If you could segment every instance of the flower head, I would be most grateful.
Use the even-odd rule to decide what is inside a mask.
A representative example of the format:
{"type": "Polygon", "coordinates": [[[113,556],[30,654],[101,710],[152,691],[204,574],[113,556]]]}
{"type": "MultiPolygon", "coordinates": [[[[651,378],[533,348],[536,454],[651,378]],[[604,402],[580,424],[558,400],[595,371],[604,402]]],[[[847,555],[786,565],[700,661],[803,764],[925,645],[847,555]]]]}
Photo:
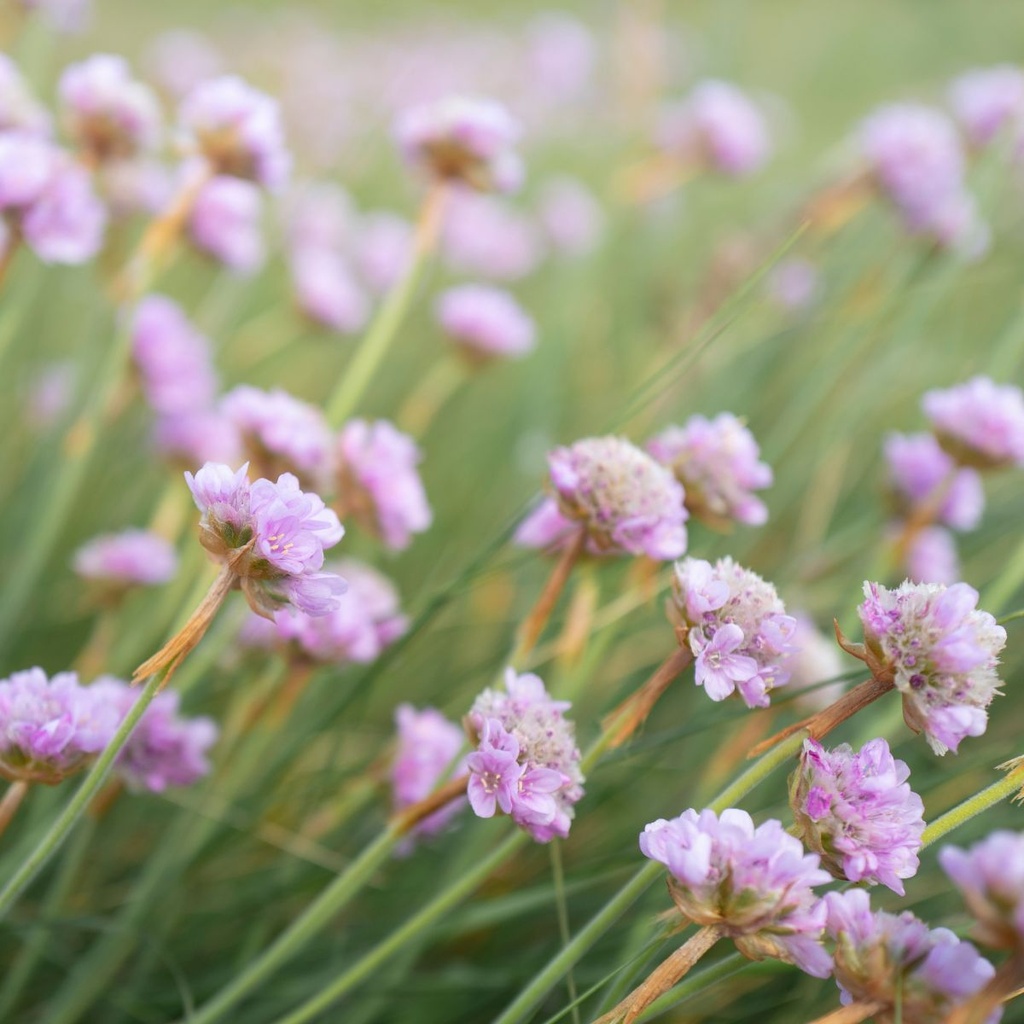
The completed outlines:
{"type": "Polygon", "coordinates": [[[769,706],[769,691],[788,682],[787,656],[795,650],[792,640],[796,627],[795,619],[788,615],[773,585],[726,557],[714,564],[690,557],[677,564],[673,584],[673,614],[695,658],[695,683],[704,687],[711,700],[720,701],[737,691],[749,708],[769,706]]]}
{"type": "Polygon", "coordinates": [[[334,251],[323,247],[310,246],[292,251],[290,266],[295,299],[302,313],[315,323],[344,334],[354,333],[365,325],[369,312],[369,302],[364,292],[356,281],[346,261],[334,251]]]}
{"type": "Polygon", "coordinates": [[[458,273],[505,281],[517,280],[527,276],[537,268],[544,256],[543,241],[535,221],[501,197],[464,192],[452,196],[442,238],[442,250],[447,265],[458,273]]]}
{"type": "Polygon", "coordinates": [[[348,422],[342,430],[337,443],[340,468],[339,499],[346,512],[352,514],[363,527],[381,538],[385,545],[394,550],[401,550],[409,545],[413,534],[425,531],[431,525],[432,515],[417,467],[422,455],[414,440],[384,420],[373,422],[358,419],[348,422]]]}
{"type": "Polygon", "coordinates": [[[801,838],[810,849],[821,854],[823,866],[835,876],[855,882],[881,883],[901,895],[905,894],[902,880],[913,876],[919,867],[918,855],[924,829],[923,802],[906,781],[910,773],[906,763],[894,759],[884,738],[870,741],[857,754],[846,743],[829,751],[810,738],[804,744],[799,767],[790,780],[790,799],[801,838]]]}
{"type": "Polygon", "coordinates": [[[956,78],[949,87],[948,97],[954,114],[965,130],[972,143],[980,148],[994,140],[1004,127],[1011,126],[1019,134],[1024,127],[1024,70],[1014,65],[1004,64],[988,68],[972,70],[956,78]]]}
{"type": "Polygon", "coordinates": [[[942,446],[962,465],[989,468],[1024,464],[1024,392],[1015,385],[997,385],[991,379],[979,376],[950,389],[929,391],[922,397],[922,407],[942,446]]]}
{"type": "Polygon", "coordinates": [[[436,316],[443,330],[459,348],[472,358],[483,360],[496,357],[521,357],[531,351],[535,343],[535,324],[511,295],[503,290],[484,285],[469,284],[450,289],[442,294],[436,305],[436,316]]]}
{"type": "Polygon", "coordinates": [[[974,937],[988,947],[1019,951],[1024,950],[1024,834],[1001,830],[993,833],[966,850],[951,846],[943,848],[939,854],[940,865],[961,893],[975,922],[974,937]]]}
{"type": "Polygon", "coordinates": [[[177,569],[177,556],[173,545],[163,537],[146,530],[132,529],[113,534],[106,534],[93,538],[76,551],[73,562],[75,572],[80,576],[119,588],[134,585],[157,585],[171,580],[177,569]]]}
{"type": "Polygon", "coordinates": [[[466,719],[467,729],[476,740],[477,749],[465,761],[470,774],[467,793],[475,814],[490,818],[499,808],[540,842],[568,836],[575,805],[583,796],[583,779],[573,725],[563,717],[570,704],[551,699],[539,677],[531,674],[517,675],[511,668],[506,671],[505,692],[488,688],[476,699],[466,719]]]}
{"type": "Polygon", "coordinates": [[[605,226],[605,214],[598,201],[581,181],[570,177],[558,177],[548,180],[543,186],[539,202],[538,217],[548,240],[554,250],[566,256],[581,256],[593,250],[600,242],[605,226]]]}
{"type": "Polygon", "coordinates": [[[687,810],[672,820],[660,819],[647,825],[640,837],[640,849],[645,856],[666,865],[672,878],[669,889],[679,910],[698,925],[717,925],[734,940],[740,952],[751,959],[778,958],[794,964],[815,977],[826,977],[831,971],[831,961],[821,944],[826,912],[812,887],[830,881],[828,873],[820,869],[818,855],[806,853],[799,840],[789,835],[776,819],[755,827],[750,815],[740,809],[727,809],[719,817],[713,810],[687,810]]]}
{"type": "Polygon", "coordinates": [[[896,686],[903,696],[904,717],[911,728],[924,733],[932,749],[939,754],[956,750],[964,737],[984,734],[987,722],[986,709],[997,691],[996,665],[1007,635],[991,615],[976,608],[978,593],[964,582],[948,587],[905,582],[892,592],[878,583],[864,583],[865,600],[858,609],[868,650],[892,674],[896,686]]]}
{"type": "MultiPolygon", "coordinates": [[[[954,535],[948,530],[939,526],[928,526],[915,532],[907,548],[905,560],[907,577],[913,582],[952,585],[961,579],[960,564],[954,535]]],[[[898,536],[904,528],[897,528],[894,532],[898,536]]]]}
{"type": "Polygon", "coordinates": [[[357,232],[355,260],[362,279],[375,294],[387,293],[403,275],[408,267],[413,248],[413,227],[407,220],[394,214],[385,212],[373,212],[362,217],[357,232]]]}
{"type": "Polygon", "coordinates": [[[521,162],[514,148],[520,133],[518,125],[502,105],[491,100],[461,96],[452,96],[408,109],[395,122],[394,135],[402,154],[409,163],[422,168],[438,178],[458,181],[480,191],[514,191],[520,184],[523,174],[521,162]]]}
{"type": "Polygon", "coordinates": [[[192,241],[198,249],[240,274],[250,274],[259,269],[265,259],[265,247],[261,230],[262,196],[258,187],[252,182],[221,174],[205,183],[195,198],[190,215],[189,232],[192,241]]]}
{"type": "Polygon", "coordinates": [[[897,915],[881,911],[871,911],[868,892],[855,889],[840,893],[832,891],[824,896],[828,933],[835,941],[834,972],[844,1006],[856,1002],[879,1002],[883,1008],[874,1018],[881,1024],[891,1024],[895,1021],[944,1021],[950,1010],[981,989],[994,974],[994,968],[978,954],[974,947],[944,928],[931,929],[909,911],[897,915]]]}
{"type": "Polygon", "coordinates": [[[819,296],[822,290],[821,273],[817,266],[808,260],[794,257],[780,261],[766,276],[766,292],[771,301],[779,308],[790,313],[797,313],[807,310],[819,296]]]}
{"type": "Polygon", "coordinates": [[[770,486],[773,480],[771,468],[759,459],[760,451],[755,438],[742,422],[730,413],[723,413],[710,420],[698,415],[693,417],[682,427],[669,427],[648,442],[647,451],[662,464],[668,466],[685,489],[686,504],[691,514],[714,525],[728,525],[732,520],[749,525],[762,525],[768,518],[767,507],[751,492],[770,486]]]}

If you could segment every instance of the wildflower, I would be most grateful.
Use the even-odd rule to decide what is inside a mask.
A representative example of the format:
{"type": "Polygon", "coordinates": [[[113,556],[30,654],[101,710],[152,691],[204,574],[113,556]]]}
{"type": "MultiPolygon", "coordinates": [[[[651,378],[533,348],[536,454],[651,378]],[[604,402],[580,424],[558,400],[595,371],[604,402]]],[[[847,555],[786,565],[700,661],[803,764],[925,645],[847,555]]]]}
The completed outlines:
{"type": "Polygon", "coordinates": [[[357,419],[346,424],[338,438],[337,447],[340,465],[338,500],[346,515],[351,514],[367,530],[380,537],[385,545],[394,550],[402,550],[409,545],[413,534],[423,532],[431,525],[432,515],[417,467],[422,457],[415,441],[384,420],[373,422],[357,419]]]}
{"type": "Polygon", "coordinates": [[[543,259],[543,241],[535,221],[500,198],[466,192],[453,196],[449,206],[442,237],[443,255],[449,267],[456,272],[505,281],[519,280],[533,272],[543,259]]]}
{"type": "Polygon", "coordinates": [[[132,529],[113,534],[106,534],[94,538],[75,551],[73,563],[75,572],[80,576],[119,588],[134,585],[157,585],[171,580],[177,569],[177,556],[174,547],[166,539],[146,530],[132,529]]]}
{"type": "Polygon", "coordinates": [[[992,833],[966,850],[951,846],[943,848],[939,854],[939,864],[960,891],[975,922],[974,936],[980,942],[992,948],[1020,951],[1024,948],[1024,834],[1001,830],[992,833]]]}
{"type": "Polygon", "coordinates": [[[901,895],[905,894],[902,880],[916,874],[924,826],[922,800],[908,786],[909,769],[905,762],[894,759],[884,738],[872,740],[857,753],[846,743],[828,752],[816,740],[805,740],[799,766],[790,781],[790,799],[799,835],[808,847],[822,856],[822,865],[835,876],[855,882],[881,883],[901,895]]]}
{"type": "Polygon", "coordinates": [[[642,555],[658,560],[676,558],[685,551],[687,539],[683,488],[665,468],[625,439],[613,437],[588,438],[549,453],[550,479],[555,493],[556,511],[547,503],[539,507],[520,527],[516,540],[525,544],[536,533],[538,519],[551,526],[559,524],[558,540],[578,528],[585,532],[587,547],[592,553],[642,555]]]}
{"type": "Polygon", "coordinates": [[[720,701],[737,691],[749,708],[769,706],[769,691],[788,682],[787,656],[795,650],[792,640],[796,627],[796,620],[786,613],[773,585],[726,557],[714,564],[691,557],[677,563],[674,576],[672,613],[682,631],[682,637],[695,657],[695,683],[704,687],[711,700],[720,701]]]}
{"type": "Polygon", "coordinates": [[[979,376],[963,384],[948,389],[927,391],[922,399],[922,407],[942,447],[962,465],[985,469],[1024,464],[1024,392],[1016,385],[998,385],[988,378],[979,376]]]}
{"type": "Polygon", "coordinates": [[[695,811],[691,808],[672,820],[659,819],[647,825],[640,837],[640,849],[646,857],[664,864],[669,869],[671,896],[682,914],[699,925],[718,927],[723,935],[732,938],[741,953],[751,959],[779,958],[816,977],[827,977],[832,964],[820,941],[825,923],[825,908],[812,889],[831,880],[827,872],[819,868],[819,856],[805,852],[799,840],[788,834],[779,821],[770,820],[756,827],[748,813],[739,809],[724,810],[720,817],[712,810],[695,811]]]}
{"type": "Polygon", "coordinates": [[[305,247],[292,252],[290,263],[295,299],[302,313],[315,323],[344,334],[354,333],[364,327],[369,314],[369,303],[365,294],[355,280],[345,260],[331,249],[317,247],[305,247]]]}
{"type": "Polygon", "coordinates": [[[827,932],[835,941],[834,972],[844,1006],[853,1003],[878,1003],[882,1007],[872,1018],[882,1024],[891,1024],[895,1021],[943,1021],[951,1010],[981,989],[996,971],[971,945],[944,928],[931,929],[909,911],[896,915],[881,911],[871,911],[869,897],[863,889],[826,893],[823,904],[827,911],[827,932]]]}
{"type": "Polygon", "coordinates": [[[582,797],[584,779],[579,767],[580,753],[576,745],[574,727],[563,715],[571,704],[550,699],[540,678],[532,674],[517,675],[510,667],[505,675],[505,691],[487,689],[476,699],[465,721],[477,749],[465,759],[470,775],[467,791],[472,808],[479,817],[491,817],[499,808],[540,842],[568,836],[575,805],[582,797]]]}
{"type": "Polygon", "coordinates": [[[1024,126],[1024,70],[1014,65],[1004,64],[988,68],[972,70],[955,79],[948,90],[949,101],[956,117],[975,146],[983,147],[992,142],[1005,126],[1012,126],[1018,134],[1024,126]]]}
{"type": "Polygon", "coordinates": [[[822,287],[821,276],[817,267],[810,261],[797,258],[791,258],[779,262],[768,274],[766,280],[767,293],[772,302],[781,309],[790,313],[797,313],[808,309],[818,297],[822,287]]]}
{"type": "Polygon", "coordinates": [[[238,178],[222,175],[213,178],[202,186],[195,198],[190,214],[189,229],[191,239],[197,248],[238,273],[251,274],[261,267],[265,257],[265,248],[261,230],[262,196],[255,184],[238,178]]]}
{"type": "Polygon", "coordinates": [[[915,532],[907,547],[905,560],[907,575],[912,582],[951,585],[959,581],[961,577],[959,559],[954,537],[947,529],[937,526],[929,526],[915,532]]]}
{"type": "Polygon", "coordinates": [[[914,731],[923,731],[932,749],[939,755],[956,750],[964,737],[982,735],[987,725],[986,709],[997,691],[996,665],[1007,635],[991,615],[976,608],[978,593],[964,582],[949,587],[905,582],[893,592],[877,583],[864,583],[865,600],[858,610],[863,625],[867,652],[890,674],[903,697],[904,718],[914,731]]]}
{"type": "Polygon", "coordinates": [[[199,83],[186,97],[180,107],[180,120],[183,131],[193,146],[208,162],[217,175],[227,175],[251,181],[273,192],[285,184],[290,170],[291,159],[286,147],[277,102],[269,96],[253,88],[236,76],[226,75],[199,83]]]}
{"type": "Polygon", "coordinates": [[[383,212],[366,214],[359,223],[355,245],[355,260],[363,280],[372,291],[378,294],[385,294],[406,273],[412,253],[413,239],[413,229],[409,222],[394,214],[383,212]]]}
{"type": "Polygon", "coordinates": [[[0,682],[0,774],[9,779],[54,784],[87,766],[112,738],[120,721],[118,711],[101,700],[90,689],[81,686],[74,672],[61,672],[49,679],[40,667],[14,673],[0,682]]]}
{"type": "Polygon", "coordinates": [[[664,110],[659,128],[658,141],[662,147],[690,163],[734,177],[746,176],[759,170],[768,160],[771,147],[766,121],[757,107],[741,89],[727,82],[711,79],[699,83],[685,100],[664,110]]]}
{"type": "Polygon", "coordinates": [[[556,251],[566,256],[581,256],[595,249],[599,243],[604,230],[604,212],[597,200],[582,182],[574,178],[562,176],[549,179],[543,186],[539,202],[538,218],[551,245],[556,251]]]}
{"type": "Polygon", "coordinates": [[[237,462],[241,457],[241,444],[237,428],[224,414],[215,409],[197,408],[160,415],[154,426],[154,442],[158,452],[185,465],[194,465],[209,462],[237,462]]]}
{"type": "Polygon", "coordinates": [[[762,525],[768,518],[768,508],[751,492],[770,486],[773,480],[772,468],[759,460],[760,452],[756,440],[742,422],[730,413],[721,413],[711,421],[700,415],[691,417],[683,427],[669,427],[647,442],[647,451],[662,464],[668,466],[685,489],[685,502],[691,514],[713,525],[727,525],[732,520],[749,525],[762,525]]]}
{"type": "Polygon", "coordinates": [[[153,150],[159,145],[161,132],[161,114],[155,94],[148,86],[132,78],[128,64],[122,57],[108,54],[97,54],[64,70],[58,86],[63,118],[70,136],[91,161],[98,164],[109,160],[129,158],[153,150]]]}
{"type": "Polygon", "coordinates": [[[451,95],[445,99],[409,108],[396,120],[394,134],[398,145],[408,163],[423,168],[438,179],[458,181],[480,191],[515,191],[522,179],[522,165],[514,148],[520,133],[518,125],[502,105],[490,100],[451,95]]]}
{"type": "Polygon", "coordinates": [[[436,316],[446,334],[470,357],[484,360],[498,356],[519,357],[531,352],[535,342],[535,326],[532,320],[507,292],[484,285],[469,284],[450,289],[441,295],[436,306],[436,316]]]}

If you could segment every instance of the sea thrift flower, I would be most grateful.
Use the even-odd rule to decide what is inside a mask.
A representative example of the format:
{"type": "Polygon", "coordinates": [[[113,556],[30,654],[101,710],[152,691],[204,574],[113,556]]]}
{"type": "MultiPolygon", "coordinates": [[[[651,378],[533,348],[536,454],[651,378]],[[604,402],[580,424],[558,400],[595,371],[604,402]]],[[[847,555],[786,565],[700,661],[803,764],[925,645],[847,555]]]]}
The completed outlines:
{"type": "Polygon", "coordinates": [[[336,545],[345,532],[334,514],[316,494],[302,492],[294,475],[282,474],[275,483],[261,478],[250,485],[247,477],[248,463],[235,472],[223,464],[207,463],[194,475],[186,471],[185,478],[201,513],[200,540],[204,547],[238,577],[250,606],[259,614],[272,619],[274,612],[289,603],[310,616],[324,615],[336,609],[345,581],[333,574],[319,572],[324,563],[324,549],[336,545]]]}
{"type": "Polygon", "coordinates": [[[792,640],[796,627],[795,619],[788,615],[772,584],[726,557],[714,564],[691,557],[677,563],[673,583],[673,614],[695,659],[695,683],[704,687],[711,700],[720,701],[737,691],[749,708],[769,706],[769,691],[788,682],[787,656],[795,650],[792,640]]]}
{"type": "Polygon", "coordinates": [[[391,213],[379,212],[366,215],[361,219],[355,244],[355,260],[362,279],[371,290],[378,294],[387,293],[404,274],[411,259],[413,244],[413,227],[407,220],[391,213]]]}
{"type": "Polygon", "coordinates": [[[14,61],[5,54],[0,53],[0,132],[18,131],[47,137],[50,131],[50,117],[45,108],[34,97],[14,61]]]}
{"type": "Polygon", "coordinates": [[[294,472],[305,482],[321,484],[327,481],[332,471],[332,441],[330,431],[320,409],[293,397],[282,389],[267,391],[240,384],[222,397],[219,409],[234,425],[240,435],[247,454],[262,474],[294,472]]]}
{"type": "Polygon", "coordinates": [[[660,462],[670,468],[684,488],[687,508],[694,516],[718,525],[727,525],[730,519],[748,525],[762,525],[768,518],[768,508],[750,492],[770,486],[773,480],[772,469],[759,459],[760,452],[756,440],[742,422],[730,413],[723,413],[710,420],[698,415],[691,417],[683,427],[669,427],[647,443],[646,450],[660,462]]]}
{"type": "Polygon", "coordinates": [[[818,855],[806,854],[799,840],[788,834],[779,821],[770,820],[756,827],[748,813],[739,809],[727,809],[719,817],[713,810],[688,810],[672,820],[659,819],[647,825],[640,837],[640,849],[645,856],[666,866],[671,876],[670,889],[678,910],[698,925],[720,927],[744,956],[756,960],[774,957],[793,964],[815,977],[827,977],[831,969],[830,958],[821,945],[826,910],[812,888],[832,880],[827,872],[820,869],[818,855]]]}
{"type": "Polygon", "coordinates": [[[885,438],[884,453],[889,470],[890,485],[901,505],[900,511],[907,515],[920,505],[934,506],[935,520],[958,530],[971,530],[977,526],[984,509],[984,493],[980,476],[977,471],[969,468],[959,468],[953,457],[946,452],[931,434],[902,435],[894,433],[885,438]]]}
{"type": "Polygon", "coordinates": [[[340,465],[338,493],[341,507],[371,533],[378,535],[386,546],[394,550],[402,550],[410,544],[413,534],[425,531],[432,524],[432,514],[417,467],[422,456],[414,440],[383,419],[373,423],[357,418],[346,424],[338,439],[337,449],[340,465]]]}
{"type": "Polygon", "coordinates": [[[251,182],[228,176],[218,176],[203,185],[195,199],[190,213],[189,234],[196,247],[238,273],[251,274],[261,267],[265,257],[265,248],[261,228],[262,196],[258,187],[251,182]]]}
{"type": "Polygon", "coordinates": [[[250,180],[272,191],[284,186],[290,170],[291,158],[286,148],[277,101],[253,88],[236,76],[228,75],[200,83],[186,97],[179,110],[182,128],[194,147],[209,162],[215,173],[250,180]]]}
{"type": "Polygon", "coordinates": [[[662,146],[684,160],[733,177],[746,176],[759,170],[768,160],[771,147],[766,121],[757,107],[742,90],[725,81],[708,80],[697,85],[687,99],[665,111],[659,130],[659,141],[662,146]]]}
{"type": "Polygon", "coordinates": [[[534,221],[500,198],[466,193],[455,196],[449,206],[442,238],[443,255],[449,267],[459,273],[506,281],[521,279],[534,271],[543,259],[543,246],[539,231],[534,221]]]}
{"type": "Polygon", "coordinates": [[[513,192],[520,184],[523,174],[521,162],[514,149],[520,134],[518,125],[504,107],[494,101],[460,96],[451,96],[442,100],[417,106],[406,111],[396,120],[394,132],[397,143],[405,159],[440,179],[458,181],[480,191],[513,192]]]}
{"type": "Polygon", "coordinates": [[[147,530],[131,529],[115,534],[108,534],[95,537],[77,550],[73,560],[74,571],[80,576],[119,588],[134,585],[157,585],[171,580],[177,569],[177,556],[174,546],[164,538],[147,530]]]}
{"type": "Polygon", "coordinates": [[[932,749],[939,755],[956,750],[964,737],[983,735],[987,722],[986,709],[996,692],[999,681],[996,671],[998,656],[1006,641],[1006,632],[991,615],[976,608],[978,593],[964,582],[948,587],[906,582],[892,592],[878,583],[864,583],[865,600],[858,609],[868,651],[893,677],[895,686],[903,695],[904,718],[912,729],[924,733],[932,749]]]}
{"type": "MultiPolygon", "coordinates": [[[[664,467],[625,439],[613,437],[586,438],[568,447],[557,448],[549,454],[550,478],[562,523],[559,535],[548,540],[557,540],[576,529],[585,530],[588,551],[604,554],[644,555],[657,561],[677,557],[685,551],[687,539],[683,488],[664,467]]],[[[516,539],[525,544],[539,518],[555,523],[551,510],[542,505],[520,528],[516,539]]]]}
{"type": "Polygon", "coordinates": [[[821,277],[818,268],[810,261],[797,258],[791,258],[779,262],[766,276],[766,291],[772,302],[781,309],[791,313],[799,313],[809,308],[816,300],[821,290],[821,277]]]}
{"type": "Polygon", "coordinates": [[[949,89],[949,101],[956,117],[975,146],[982,147],[992,142],[1004,127],[1010,125],[1019,133],[1024,126],[1024,70],[1014,65],[1004,64],[989,68],[973,70],[955,79],[949,89]]]}
{"type": "Polygon", "coordinates": [[[87,766],[111,739],[120,721],[117,710],[97,699],[90,689],[80,686],[76,675],[71,672],[58,673],[48,680],[41,668],[34,668],[13,674],[0,682],[0,774],[9,779],[55,784],[71,774],[87,766]]]}
{"type": "Polygon", "coordinates": [[[97,176],[100,191],[107,203],[110,214],[114,217],[125,218],[137,213],[157,214],[166,209],[173,200],[174,192],[174,177],[167,167],[154,159],[136,158],[137,159],[108,161],[98,169],[97,176]]]}
{"type": "Polygon", "coordinates": [[[517,675],[511,667],[506,671],[505,691],[486,689],[475,701],[465,721],[478,747],[465,761],[470,774],[467,792],[471,806],[478,817],[492,817],[498,809],[509,815],[539,842],[547,842],[556,836],[567,838],[574,813],[573,805],[582,798],[584,779],[579,766],[580,757],[573,726],[563,715],[571,704],[551,699],[540,678],[532,674],[517,675]]]}
{"type": "Polygon", "coordinates": [[[836,877],[856,882],[881,883],[901,895],[905,894],[902,879],[913,877],[919,866],[918,855],[924,829],[923,802],[906,781],[910,773],[905,762],[894,759],[884,738],[872,740],[857,753],[846,743],[829,751],[812,738],[805,741],[799,767],[790,779],[790,800],[801,840],[822,857],[822,865],[836,877]]]}
{"type": "Polygon", "coordinates": [[[594,196],[581,181],[567,176],[549,179],[543,186],[539,201],[538,218],[552,247],[557,251],[567,256],[581,256],[595,249],[602,237],[605,225],[604,211],[594,196]]]}
{"type": "Polygon", "coordinates": [[[881,911],[872,912],[867,891],[827,892],[822,905],[827,909],[827,932],[835,941],[834,974],[841,993],[841,1004],[880,1002],[883,1008],[872,1017],[880,1024],[892,1024],[897,1020],[920,1022],[945,1020],[950,1011],[982,988],[995,973],[994,968],[978,954],[975,948],[945,928],[932,929],[908,911],[897,915],[881,911]]]}
{"type": "MultiPolygon", "coordinates": [[[[961,574],[959,558],[954,537],[947,529],[936,525],[916,530],[907,547],[905,558],[906,573],[911,582],[939,584],[949,586],[961,580],[961,574]]],[[[902,532],[902,527],[897,527],[894,532],[898,537],[902,532]]]]}
{"type": "Polygon", "coordinates": [[[979,942],[993,948],[1020,951],[1024,948],[1024,834],[1001,830],[992,833],[967,850],[951,846],[943,848],[939,854],[939,864],[960,891],[975,922],[973,933],[979,942]]]}
{"type": "Polygon", "coordinates": [[[531,351],[535,342],[535,324],[509,293],[489,286],[469,284],[450,289],[441,295],[435,307],[436,316],[443,330],[469,357],[484,360],[495,357],[520,357],[531,351]]]}
{"type": "Polygon", "coordinates": [[[817,627],[810,617],[799,611],[794,611],[795,630],[790,638],[791,653],[785,657],[784,667],[790,678],[787,685],[795,697],[795,704],[811,712],[822,710],[843,694],[844,686],[842,682],[836,682],[823,686],[817,685],[841,675],[844,668],[839,648],[831,631],[827,637],[817,627]]]}
{"type": "Polygon", "coordinates": [[[160,141],[161,115],[156,96],[149,87],[132,78],[128,64],[121,56],[98,54],[65,69],[58,86],[64,124],[75,143],[94,162],[130,157],[155,149],[160,141]]]}
{"type": "Polygon", "coordinates": [[[154,426],[153,438],[156,449],[165,456],[185,465],[193,465],[209,462],[237,462],[242,457],[241,444],[237,428],[226,416],[214,409],[199,408],[180,411],[159,416],[154,426]]]}
{"type": "Polygon", "coordinates": [[[404,634],[408,626],[408,618],[401,613],[398,593],[391,581],[368,565],[349,559],[330,565],[329,570],[345,578],[348,588],[339,598],[337,607],[326,616],[312,617],[290,609],[279,611],[275,618],[278,637],[295,642],[302,654],[319,661],[339,663],[349,662],[366,663],[374,661],[384,649],[404,634]]]}
{"type": "Polygon", "coordinates": [[[922,399],[922,408],[941,444],[960,464],[982,468],[1024,465],[1024,392],[1015,385],[998,385],[988,378],[980,376],[948,389],[927,391],[922,399]]]}
{"type": "Polygon", "coordinates": [[[366,296],[355,280],[345,260],[335,252],[325,248],[310,247],[296,250],[291,257],[290,264],[295,300],[302,313],[315,323],[344,334],[350,334],[360,330],[365,324],[369,315],[369,303],[366,296]]]}

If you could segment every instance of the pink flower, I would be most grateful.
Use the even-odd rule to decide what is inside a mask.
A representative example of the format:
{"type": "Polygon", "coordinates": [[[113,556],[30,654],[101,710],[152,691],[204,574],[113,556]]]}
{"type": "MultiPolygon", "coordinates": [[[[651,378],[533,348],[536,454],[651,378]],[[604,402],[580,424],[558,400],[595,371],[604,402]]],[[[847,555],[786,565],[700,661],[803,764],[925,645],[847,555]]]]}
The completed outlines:
{"type": "Polygon", "coordinates": [[[515,737],[508,733],[497,719],[488,718],[484,720],[479,736],[477,750],[466,757],[466,766],[470,772],[467,793],[471,807],[477,816],[486,818],[493,817],[499,807],[506,814],[511,813],[518,783],[525,770],[523,765],[518,761],[519,745],[515,737]]]}
{"type": "Polygon", "coordinates": [[[523,356],[531,351],[535,343],[535,324],[510,294],[501,290],[483,285],[469,284],[450,289],[441,295],[436,305],[436,316],[446,334],[464,351],[471,356],[484,359],[504,356],[513,358],[523,356]]]}
{"type": "Polygon", "coordinates": [[[204,185],[195,199],[191,212],[189,226],[190,237],[197,248],[240,274],[252,274],[261,267],[265,257],[265,248],[261,229],[262,197],[259,188],[249,181],[222,175],[214,178],[204,185]]]}
{"type": "Polygon", "coordinates": [[[536,270],[544,257],[543,242],[535,222],[501,198],[467,193],[454,196],[449,208],[442,238],[442,250],[447,263],[455,272],[505,281],[521,279],[536,270]]]}
{"type": "Polygon", "coordinates": [[[979,376],[949,389],[928,391],[922,398],[922,407],[942,446],[962,465],[990,468],[1024,464],[1024,392],[1015,385],[997,385],[991,379],[979,376]]]}
{"type": "Polygon", "coordinates": [[[356,333],[365,325],[369,315],[369,301],[355,280],[345,260],[335,252],[322,247],[304,247],[293,252],[290,262],[295,299],[301,311],[313,322],[344,334],[356,333]]]}
{"type": "Polygon", "coordinates": [[[988,68],[972,70],[956,78],[949,87],[949,101],[955,115],[974,145],[984,147],[994,140],[1007,125],[1016,133],[1019,141],[1024,127],[1024,71],[1015,65],[1003,64],[988,68]]]}
{"type": "Polygon", "coordinates": [[[145,530],[132,529],[115,534],[107,534],[95,537],[76,551],[73,562],[75,573],[86,578],[117,586],[146,585],[157,585],[171,580],[177,569],[177,556],[173,545],[164,538],[145,530]]]}

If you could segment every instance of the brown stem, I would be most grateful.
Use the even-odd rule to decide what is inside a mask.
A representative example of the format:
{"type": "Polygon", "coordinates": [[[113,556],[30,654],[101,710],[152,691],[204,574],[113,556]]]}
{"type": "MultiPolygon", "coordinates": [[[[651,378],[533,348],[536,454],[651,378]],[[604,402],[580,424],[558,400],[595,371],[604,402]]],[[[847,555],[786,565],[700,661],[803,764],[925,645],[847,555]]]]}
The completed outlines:
{"type": "Polygon", "coordinates": [[[839,1008],[815,1020],[810,1024],[858,1024],[885,1009],[885,1004],[875,1001],[869,1002],[857,1002],[839,1008]]]}
{"type": "Polygon", "coordinates": [[[431,253],[436,246],[443,224],[452,189],[443,181],[436,181],[430,189],[425,199],[415,226],[413,241],[413,262],[431,253]]]}
{"type": "Polygon", "coordinates": [[[89,806],[88,813],[97,821],[102,820],[113,806],[117,799],[124,790],[124,784],[119,778],[113,778],[105,786],[97,795],[89,806]]]}
{"type": "Polygon", "coordinates": [[[180,663],[197,645],[202,639],[227,595],[236,584],[238,578],[230,565],[223,566],[202,601],[179,632],[155,654],[136,668],[132,678],[133,683],[138,683],[160,672],[165,672],[163,686],[167,683],[180,663]]]}
{"type": "Polygon", "coordinates": [[[593,1024],[612,1024],[619,1021],[623,1024],[632,1024],[652,1002],[676,985],[702,957],[725,933],[720,925],[710,925],[702,928],[658,966],[648,977],[612,1010],[598,1019],[593,1024]]]}
{"type": "Polygon", "coordinates": [[[587,533],[582,527],[564,548],[532,610],[521,625],[515,649],[509,661],[514,665],[520,664],[533,649],[543,630],[568,580],[574,566],[583,551],[587,533]]]}
{"type": "Polygon", "coordinates": [[[28,791],[28,783],[22,779],[14,782],[8,787],[0,804],[0,836],[5,831],[28,791]]]}
{"type": "Polygon", "coordinates": [[[411,831],[416,825],[448,804],[465,794],[469,779],[468,774],[451,779],[426,798],[397,812],[392,819],[393,824],[401,834],[411,831]]]}
{"type": "Polygon", "coordinates": [[[2,289],[17,252],[20,247],[20,233],[15,229],[11,229],[6,245],[0,255],[0,289],[2,289]]]}
{"type": "Polygon", "coordinates": [[[910,515],[904,520],[902,530],[892,546],[892,558],[896,567],[902,565],[913,542],[920,532],[935,523],[959,471],[960,467],[956,465],[913,508],[910,515]]]}
{"type": "Polygon", "coordinates": [[[625,743],[648,717],[655,704],[671,683],[689,666],[693,659],[689,647],[679,646],[655,671],[642,686],[603,719],[602,728],[607,737],[606,743],[607,749],[613,749],[625,743]]]}

